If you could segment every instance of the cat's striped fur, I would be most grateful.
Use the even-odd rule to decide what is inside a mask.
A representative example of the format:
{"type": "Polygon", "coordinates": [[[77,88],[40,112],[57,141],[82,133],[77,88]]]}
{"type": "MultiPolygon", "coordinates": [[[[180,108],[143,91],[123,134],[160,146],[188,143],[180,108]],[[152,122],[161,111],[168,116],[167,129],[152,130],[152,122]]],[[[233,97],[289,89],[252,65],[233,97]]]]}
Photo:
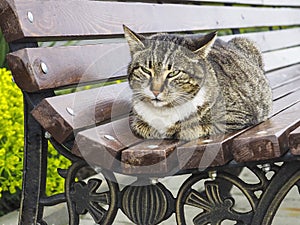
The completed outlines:
{"type": "Polygon", "coordinates": [[[216,38],[216,32],[204,36],[194,35],[174,35],[161,33],[146,37],[136,34],[124,25],[125,36],[129,44],[132,60],[128,67],[128,77],[130,86],[133,92],[133,120],[131,124],[132,130],[138,135],[144,138],[172,138],[188,140],[215,134],[235,131],[260,122],[266,119],[272,108],[272,94],[267,80],[264,74],[262,58],[260,52],[253,42],[243,38],[235,38],[228,42],[224,42],[216,38]]]}

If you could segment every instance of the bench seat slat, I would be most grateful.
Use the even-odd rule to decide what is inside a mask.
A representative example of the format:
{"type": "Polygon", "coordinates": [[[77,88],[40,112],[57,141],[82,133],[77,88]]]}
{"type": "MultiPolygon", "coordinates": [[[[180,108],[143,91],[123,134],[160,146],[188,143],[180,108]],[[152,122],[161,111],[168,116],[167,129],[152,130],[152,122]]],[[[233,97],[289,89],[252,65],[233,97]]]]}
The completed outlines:
{"type": "Polygon", "coordinates": [[[232,151],[233,151],[234,159],[238,162],[244,162],[260,160],[264,160],[272,158],[276,158],[282,156],[285,152],[289,150],[289,142],[288,137],[290,132],[300,126],[300,119],[299,115],[300,105],[299,103],[295,105],[273,117],[265,122],[260,124],[245,132],[238,137],[233,140],[232,151]]]}
{"type": "Polygon", "coordinates": [[[277,88],[273,90],[273,99],[277,100],[278,99],[294,92],[300,90],[300,78],[296,78],[288,81],[283,85],[282,86],[277,88]]]}
{"type": "Polygon", "coordinates": [[[284,49],[270,52],[264,54],[264,56],[265,70],[268,71],[280,68],[286,67],[291,65],[296,64],[300,62],[300,46],[297,47],[284,49]]]}
{"type": "Polygon", "coordinates": [[[291,153],[294,155],[300,155],[300,125],[299,127],[290,133],[289,138],[289,142],[291,149],[291,153]]]}
{"type": "Polygon", "coordinates": [[[81,130],[86,127],[90,127],[112,118],[120,116],[124,114],[128,115],[131,109],[131,104],[130,100],[131,92],[127,82],[123,83],[117,84],[85,91],[77,92],[70,94],[53,97],[44,99],[32,112],[32,114],[39,123],[60,143],[62,143],[79,130],[81,130]]]}
{"type": "Polygon", "coordinates": [[[178,166],[177,155],[175,150],[177,146],[183,143],[175,140],[146,140],[139,144],[122,151],[121,156],[122,167],[121,168],[122,172],[126,174],[155,174],[159,176],[164,176],[168,173],[175,169],[177,171],[178,166]]]}
{"type": "Polygon", "coordinates": [[[177,151],[179,166],[180,169],[185,170],[198,168],[203,169],[214,166],[220,166],[224,165],[233,159],[233,156],[231,152],[230,148],[232,144],[232,139],[241,132],[238,132],[234,134],[229,134],[223,135],[213,136],[208,139],[201,138],[187,143],[187,144],[177,147],[177,151]]]}
{"type": "MultiPolygon", "coordinates": [[[[117,169],[127,174],[147,173],[147,167],[139,168],[139,166],[150,162],[149,155],[155,156],[152,161],[154,164],[148,172],[154,174],[160,171],[164,173],[170,173],[175,167],[183,170],[199,168],[206,168],[210,166],[219,166],[224,165],[234,158],[232,152],[233,147],[235,155],[243,156],[242,152],[237,152],[240,148],[240,140],[242,140],[242,144],[246,146],[252,141],[251,136],[257,137],[257,143],[263,144],[268,143],[269,140],[275,143],[271,153],[268,155],[261,154],[262,158],[271,157],[277,157],[284,153],[287,149],[287,141],[286,135],[293,129],[300,125],[300,119],[297,113],[300,108],[299,92],[294,92],[274,102],[273,118],[253,128],[247,128],[236,133],[222,136],[213,136],[208,140],[202,139],[196,140],[186,143],[169,143],[169,145],[162,141],[148,140],[144,141],[137,145],[127,146],[127,148],[113,150],[118,152],[118,157],[116,161],[122,160],[122,165],[117,169]],[[278,130],[278,122],[286,129],[282,130],[278,130]],[[286,144],[286,146],[279,148],[279,144],[275,145],[278,142],[286,144]],[[265,132],[267,129],[268,131],[264,138],[264,133],[254,136],[260,132],[265,132]],[[152,150],[150,146],[155,146],[152,150]],[[296,124],[292,124],[296,120],[296,124]],[[249,133],[249,138],[247,139],[249,133]]],[[[89,146],[90,152],[97,152],[100,148],[102,152],[106,147],[102,142],[102,138],[95,138],[96,134],[104,135],[102,125],[79,133],[77,140],[81,141],[82,146],[89,146]]],[[[127,123],[123,134],[127,137],[132,135],[127,123]]],[[[119,140],[115,132],[120,133],[117,125],[109,135],[115,137],[119,140]]],[[[243,160],[235,156],[238,161],[252,161],[254,158],[243,158],[243,160]]],[[[112,151],[110,146],[109,151],[112,151]]]]}
{"type": "Polygon", "coordinates": [[[297,90],[291,93],[289,93],[285,96],[281,98],[277,99],[274,101],[273,102],[273,107],[272,111],[271,116],[273,116],[283,111],[300,102],[299,93],[300,95],[300,91],[298,88],[297,90]]]}
{"type": "Polygon", "coordinates": [[[31,1],[25,0],[16,2],[12,0],[8,2],[1,0],[1,4],[2,12],[7,14],[8,19],[1,24],[7,41],[14,41],[24,38],[28,39],[41,40],[55,39],[98,38],[105,36],[118,35],[122,34],[122,24],[128,25],[138,32],[178,31],[199,30],[244,27],[273,26],[289,26],[296,25],[300,18],[300,10],[296,8],[283,8],[273,9],[269,8],[241,7],[208,6],[187,4],[172,4],[136,3],[93,1],[31,1]],[[31,22],[27,17],[29,10],[32,14],[34,19],[31,22]],[[15,27],[18,29],[9,29],[9,27],[15,27]],[[89,12],[82,14],[82,11],[89,12]],[[139,18],[138,22],[135,18],[139,18]]]}
{"type": "Polygon", "coordinates": [[[112,169],[116,171],[120,170],[121,151],[129,147],[137,144],[141,142],[142,140],[133,135],[129,126],[129,118],[125,118],[120,120],[110,123],[91,129],[86,130],[79,133],[76,138],[76,144],[71,151],[78,156],[82,157],[89,163],[93,165],[100,166],[107,169],[112,169]]]}
{"type": "Polygon", "coordinates": [[[300,73],[300,64],[295,65],[285,68],[274,71],[266,73],[266,75],[269,81],[272,88],[272,89],[276,89],[280,87],[285,85],[288,82],[290,82],[290,80],[293,80],[298,78],[300,73]]]}

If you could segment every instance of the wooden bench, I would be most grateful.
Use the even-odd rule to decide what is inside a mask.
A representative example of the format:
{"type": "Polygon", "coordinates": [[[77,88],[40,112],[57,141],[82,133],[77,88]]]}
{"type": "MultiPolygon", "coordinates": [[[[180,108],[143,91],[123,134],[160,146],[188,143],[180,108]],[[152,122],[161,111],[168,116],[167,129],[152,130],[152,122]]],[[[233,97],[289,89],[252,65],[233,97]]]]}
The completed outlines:
{"type": "Polygon", "coordinates": [[[135,224],[145,225],[158,224],[175,213],[177,224],[220,224],[224,220],[234,220],[237,224],[270,225],[283,198],[294,185],[300,186],[300,146],[300,4],[298,0],[274,1],[251,0],[131,1],[58,1],[0,0],[0,25],[11,50],[7,60],[15,81],[24,94],[25,116],[25,142],[23,191],[19,222],[23,225],[46,224],[43,218],[43,207],[67,202],[70,225],[79,224],[79,215],[89,212],[97,224],[112,224],[119,208],[135,224]],[[143,140],[134,136],[129,127],[131,105],[130,92],[127,82],[122,82],[126,77],[126,68],[130,59],[128,47],[123,37],[122,24],[126,24],[136,32],[148,34],[158,32],[204,33],[210,30],[219,30],[220,39],[228,40],[236,36],[245,36],[257,42],[263,53],[266,74],[273,89],[274,107],[269,120],[256,126],[234,133],[186,142],[174,140],[143,140]],[[58,171],[65,179],[65,192],[54,196],[45,196],[48,139],[59,152],[73,162],[68,169],[58,171]],[[183,184],[178,186],[178,192],[176,197],[156,178],[171,177],[175,178],[183,174],[192,174],[183,184]],[[231,186],[238,188],[250,203],[251,211],[241,212],[234,209],[234,196],[229,197],[231,186]],[[105,179],[92,179],[87,182],[77,180],[76,175],[80,168],[91,167],[104,175],[105,179]],[[257,178],[257,183],[248,183],[238,177],[242,168],[248,168],[257,178]],[[117,183],[119,174],[137,177],[137,181],[123,188],[117,183]],[[37,44],[52,41],[74,41],[72,46],[57,42],[55,46],[45,44],[37,44]],[[187,205],[198,212],[193,218],[186,216],[187,205]],[[202,192],[195,188],[196,184],[203,185],[202,192]],[[108,189],[103,191],[102,182],[107,184],[108,189]],[[71,94],[68,88],[78,91],[71,94]]]}

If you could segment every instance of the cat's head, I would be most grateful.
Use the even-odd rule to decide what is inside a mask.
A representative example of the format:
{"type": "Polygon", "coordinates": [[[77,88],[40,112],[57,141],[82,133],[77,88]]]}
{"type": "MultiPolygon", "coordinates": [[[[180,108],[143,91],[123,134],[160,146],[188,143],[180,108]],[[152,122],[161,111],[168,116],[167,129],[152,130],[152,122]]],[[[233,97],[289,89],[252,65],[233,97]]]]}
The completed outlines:
{"type": "Polygon", "coordinates": [[[199,36],[195,39],[187,36],[165,34],[161,33],[147,37],[137,34],[124,25],[125,36],[130,49],[132,60],[128,68],[128,78],[130,86],[133,91],[133,98],[152,104],[156,107],[172,107],[183,104],[193,99],[200,90],[206,77],[207,68],[206,67],[206,58],[210,51],[216,37],[216,32],[203,36],[199,36]]]}

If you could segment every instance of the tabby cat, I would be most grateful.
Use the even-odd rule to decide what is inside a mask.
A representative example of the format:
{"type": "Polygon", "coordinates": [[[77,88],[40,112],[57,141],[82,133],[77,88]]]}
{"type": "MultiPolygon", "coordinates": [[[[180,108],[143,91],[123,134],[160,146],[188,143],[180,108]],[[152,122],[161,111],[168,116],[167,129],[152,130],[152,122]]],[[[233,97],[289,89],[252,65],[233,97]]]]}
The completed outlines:
{"type": "Polygon", "coordinates": [[[213,32],[206,35],[179,35],[160,33],[146,37],[136,33],[124,25],[124,32],[128,43],[132,59],[128,67],[128,76],[129,84],[132,90],[133,117],[131,127],[135,134],[143,138],[156,139],[175,139],[190,140],[200,137],[206,137],[210,135],[235,131],[260,122],[267,119],[272,107],[272,93],[264,73],[261,53],[254,43],[244,38],[235,38],[227,42],[216,38],[217,34],[213,32]]]}

